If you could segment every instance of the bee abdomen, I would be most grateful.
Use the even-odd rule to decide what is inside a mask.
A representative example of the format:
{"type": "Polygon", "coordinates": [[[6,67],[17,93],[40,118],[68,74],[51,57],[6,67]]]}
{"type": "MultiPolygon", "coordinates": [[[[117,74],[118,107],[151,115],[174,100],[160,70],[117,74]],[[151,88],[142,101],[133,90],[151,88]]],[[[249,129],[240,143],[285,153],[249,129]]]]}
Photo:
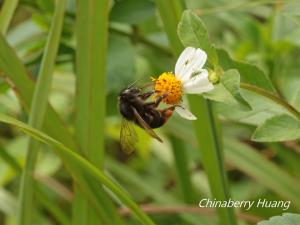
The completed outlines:
{"type": "Polygon", "coordinates": [[[153,110],[144,114],[144,119],[150,127],[154,129],[162,126],[165,122],[165,121],[160,112],[156,110],[153,110]]]}

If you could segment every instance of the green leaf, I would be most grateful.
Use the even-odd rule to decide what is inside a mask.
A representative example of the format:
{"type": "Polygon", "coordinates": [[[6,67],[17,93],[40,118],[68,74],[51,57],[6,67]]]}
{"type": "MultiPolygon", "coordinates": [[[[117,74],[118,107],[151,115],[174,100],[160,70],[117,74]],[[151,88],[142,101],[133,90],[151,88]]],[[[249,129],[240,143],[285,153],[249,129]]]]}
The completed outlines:
{"type": "Polygon", "coordinates": [[[181,41],[185,47],[192,46],[190,47],[201,48],[207,53],[208,57],[208,61],[211,65],[216,66],[218,63],[218,56],[215,49],[210,43],[208,37],[208,33],[201,19],[190,11],[187,10],[183,12],[181,20],[179,24],[178,25],[178,35],[181,41]]]}
{"type": "Polygon", "coordinates": [[[217,104],[218,112],[223,116],[231,120],[237,121],[241,123],[249,124],[257,126],[264,122],[267,119],[279,115],[287,113],[286,110],[281,107],[277,104],[270,100],[256,93],[246,90],[241,90],[243,95],[247,101],[251,105],[252,111],[242,111],[239,106],[222,104],[221,103],[217,104]]]}
{"type": "Polygon", "coordinates": [[[13,118],[0,113],[0,121],[17,127],[27,134],[36,139],[52,147],[51,149],[58,155],[60,156],[66,167],[78,184],[84,194],[89,200],[91,204],[97,211],[97,212],[101,212],[102,202],[102,197],[103,196],[99,195],[98,188],[104,185],[131,210],[134,215],[140,220],[141,224],[148,225],[154,225],[151,219],[131,200],[126,191],[122,190],[119,186],[109,179],[103,172],[99,170],[92,164],[73,150],[71,150],[61,143],[45,134],[29,126],[24,123],[13,118]],[[94,186],[94,182],[96,182],[97,186],[94,186]]]}
{"type": "Polygon", "coordinates": [[[269,91],[274,92],[275,92],[275,90],[270,80],[264,72],[256,66],[248,63],[236,61],[232,59],[226,51],[222,49],[217,49],[217,53],[219,58],[219,62],[223,70],[233,69],[237,69],[239,71],[240,75],[241,82],[242,82],[254,85],[269,91]]]}
{"type": "Polygon", "coordinates": [[[267,221],[262,221],[257,224],[258,225],[296,225],[300,224],[300,214],[285,213],[281,216],[276,216],[272,217],[267,221]]]}
{"type": "Polygon", "coordinates": [[[232,69],[227,71],[221,76],[220,83],[214,86],[216,87],[211,91],[203,94],[204,97],[215,101],[222,102],[229,105],[239,105],[242,110],[251,110],[251,107],[247,101],[245,100],[240,91],[240,76],[237,70],[232,69]]]}
{"type": "Polygon", "coordinates": [[[256,129],[252,137],[252,140],[262,142],[272,142],[283,141],[292,140],[300,138],[300,120],[298,120],[290,116],[286,115],[279,115],[266,120],[265,122],[256,129]]]}
{"type": "Polygon", "coordinates": [[[123,23],[136,24],[140,23],[145,20],[155,15],[155,6],[153,2],[149,0],[124,0],[122,1],[116,1],[111,11],[110,16],[110,20],[123,23]]]}

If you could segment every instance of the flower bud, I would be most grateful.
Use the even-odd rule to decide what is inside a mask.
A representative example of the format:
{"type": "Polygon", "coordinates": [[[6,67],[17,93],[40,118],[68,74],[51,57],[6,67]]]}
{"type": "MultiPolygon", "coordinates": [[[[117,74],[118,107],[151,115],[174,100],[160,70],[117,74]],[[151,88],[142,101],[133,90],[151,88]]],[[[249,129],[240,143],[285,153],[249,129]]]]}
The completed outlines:
{"type": "Polygon", "coordinates": [[[210,70],[208,76],[208,80],[213,84],[218,84],[220,81],[220,75],[215,71],[210,70]]]}

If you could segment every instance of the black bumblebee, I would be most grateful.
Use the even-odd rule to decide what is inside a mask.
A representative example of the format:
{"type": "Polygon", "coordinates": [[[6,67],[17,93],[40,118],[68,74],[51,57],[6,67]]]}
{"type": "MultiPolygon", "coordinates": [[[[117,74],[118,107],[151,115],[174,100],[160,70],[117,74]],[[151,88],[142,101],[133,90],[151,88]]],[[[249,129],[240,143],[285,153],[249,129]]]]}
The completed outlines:
{"type": "Polygon", "coordinates": [[[141,88],[132,85],[127,88],[121,91],[118,98],[119,103],[119,110],[123,117],[122,124],[121,123],[120,141],[121,147],[125,152],[129,153],[133,151],[135,143],[138,141],[137,135],[131,123],[132,122],[139,126],[143,129],[151,136],[161,142],[163,142],[161,138],[152,130],[158,128],[164,125],[172,115],[173,112],[176,106],[171,106],[167,108],[163,109],[158,109],[158,107],[161,102],[167,95],[167,94],[158,97],[153,101],[145,101],[156,92],[154,91],[143,92],[141,88]]]}

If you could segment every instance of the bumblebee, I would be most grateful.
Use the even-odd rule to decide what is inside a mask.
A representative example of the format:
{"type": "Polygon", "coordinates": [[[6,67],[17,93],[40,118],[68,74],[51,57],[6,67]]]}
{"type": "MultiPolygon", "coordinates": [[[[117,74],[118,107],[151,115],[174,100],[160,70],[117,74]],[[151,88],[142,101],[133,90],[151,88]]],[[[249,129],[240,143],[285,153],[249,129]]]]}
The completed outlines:
{"type": "Polygon", "coordinates": [[[138,140],[136,132],[132,126],[132,123],[134,123],[143,129],[151,136],[161,142],[163,142],[161,138],[152,130],[158,128],[164,125],[172,115],[174,110],[176,106],[173,105],[164,109],[158,109],[158,107],[161,102],[167,95],[167,94],[159,96],[153,101],[147,101],[148,98],[155,94],[154,90],[143,92],[141,88],[132,85],[127,88],[121,91],[118,98],[118,105],[120,113],[123,117],[121,125],[120,138],[120,143],[121,147],[125,152],[129,153],[133,151],[135,145],[138,140]]]}

